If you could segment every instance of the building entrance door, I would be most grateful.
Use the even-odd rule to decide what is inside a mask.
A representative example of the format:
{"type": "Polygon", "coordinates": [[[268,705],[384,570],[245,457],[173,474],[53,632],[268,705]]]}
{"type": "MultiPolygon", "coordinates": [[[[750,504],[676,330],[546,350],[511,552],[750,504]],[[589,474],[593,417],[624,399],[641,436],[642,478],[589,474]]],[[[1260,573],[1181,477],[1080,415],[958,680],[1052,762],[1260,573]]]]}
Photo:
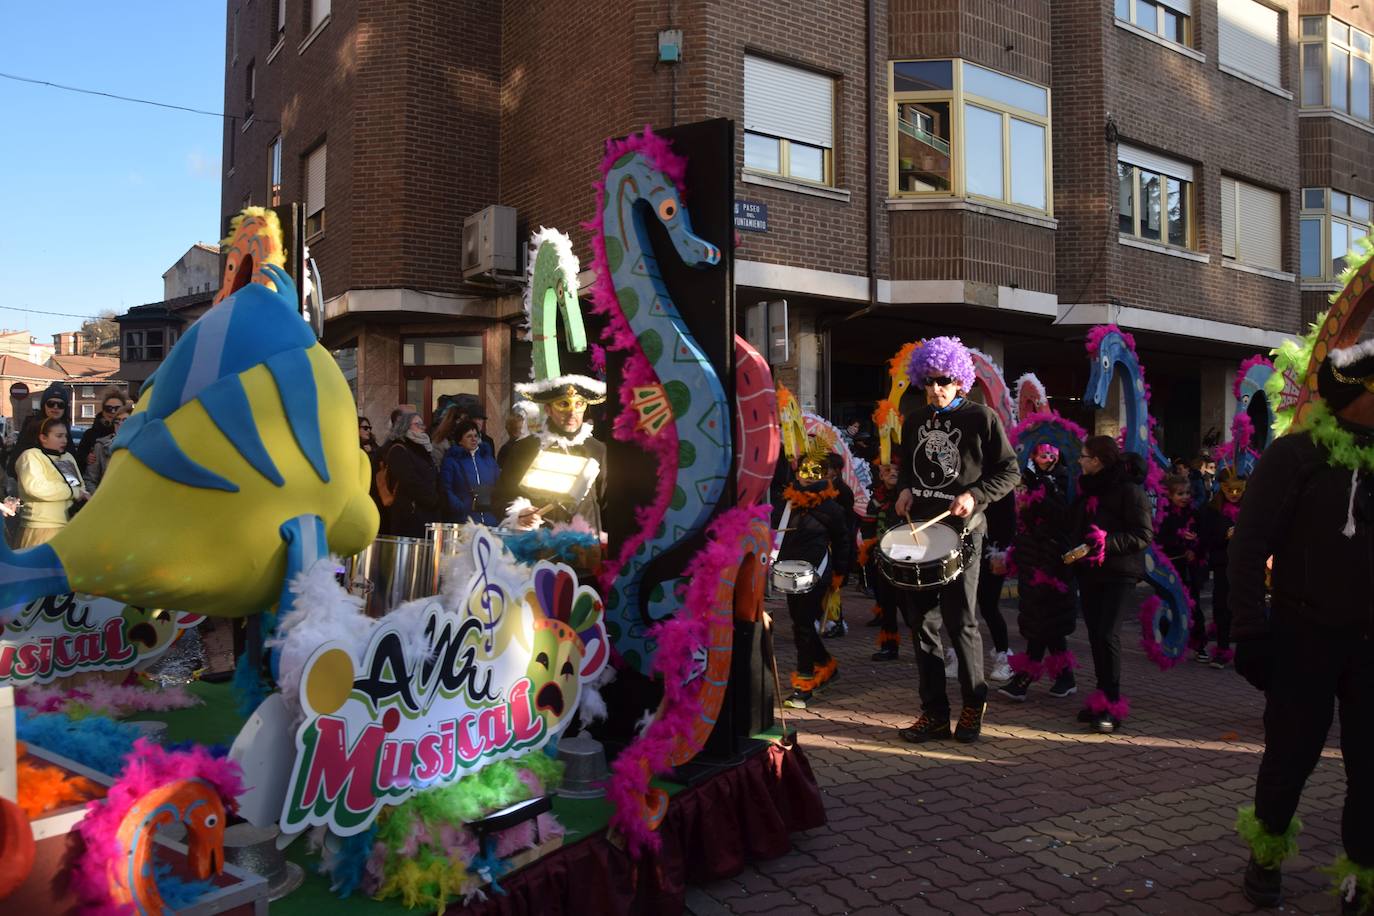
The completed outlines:
{"type": "Polygon", "coordinates": [[[407,337],[402,338],[402,386],[405,402],[417,406],[427,423],[431,422],[441,398],[463,394],[474,394],[480,399],[483,395],[481,381],[483,355],[481,334],[467,335],[407,337]]]}

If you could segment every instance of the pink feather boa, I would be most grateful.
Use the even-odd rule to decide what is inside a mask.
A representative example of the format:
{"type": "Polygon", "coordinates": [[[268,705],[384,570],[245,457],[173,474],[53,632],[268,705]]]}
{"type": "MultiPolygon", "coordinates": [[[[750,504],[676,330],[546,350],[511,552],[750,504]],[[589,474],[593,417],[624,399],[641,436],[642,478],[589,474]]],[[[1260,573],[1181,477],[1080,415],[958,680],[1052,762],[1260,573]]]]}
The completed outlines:
{"type": "Polygon", "coordinates": [[[625,155],[638,152],[677,186],[680,195],[685,196],[686,160],[673,152],[668,140],[654,134],[646,124],[643,134],[633,134],[623,139],[608,141],[601,168],[602,180],[597,184],[596,217],[583,225],[591,234],[594,278],[591,312],[607,319],[602,335],[606,349],[627,354],[618,388],[621,408],[613,423],[613,434],[618,440],[637,444],[648,452],[658,467],[658,481],[653,502],[636,510],[636,531],[624,540],[618,555],[607,560],[598,579],[603,591],[609,589],[620,571],[639,548],[658,528],[670,505],[679,467],[679,441],[675,427],[668,423],[654,437],[637,428],[639,416],[633,405],[633,388],[656,385],[659,381],[619,303],[606,250],[604,211],[606,200],[606,177],[616,162],[625,155]]]}
{"type": "Polygon", "coordinates": [[[117,717],[143,712],[157,712],[192,707],[202,702],[183,687],[173,687],[155,690],[132,685],[119,685],[101,681],[92,681],[80,687],[38,686],[19,689],[16,694],[17,705],[31,708],[36,713],[64,712],[69,706],[78,705],[96,714],[117,717]]]}
{"type": "Polygon", "coordinates": [[[1020,436],[1031,427],[1041,423],[1054,423],[1062,426],[1073,436],[1081,440],[1085,439],[1089,436],[1086,430],[1074,422],[1053,411],[1038,411],[1022,418],[1010,431],[1009,438],[1014,442],[1018,441],[1020,436]]]}
{"type": "MultiPolygon", "coordinates": [[[[1085,542],[1089,548],[1089,552],[1081,561],[1093,565],[1102,565],[1105,559],[1106,553],[1105,547],[1107,536],[1106,531],[1095,525],[1091,525],[1085,535],[1085,542]]],[[[1090,514],[1093,509],[1089,509],[1090,514]]]]}
{"type": "Polygon", "coordinates": [[[1243,379],[1250,369],[1258,365],[1264,365],[1273,368],[1273,363],[1263,355],[1255,355],[1243,361],[1233,379],[1233,397],[1237,402],[1242,398],[1241,385],[1243,379]]]}
{"type": "Polygon", "coordinates": [[[1124,331],[1114,324],[1094,326],[1087,334],[1087,350],[1089,354],[1095,357],[1100,350],[1103,339],[1113,331],[1119,334],[1130,349],[1134,352],[1136,348],[1135,341],[1132,335],[1124,331]]]}
{"type": "Polygon", "coordinates": [[[1126,697],[1121,697],[1115,702],[1111,701],[1102,690],[1096,690],[1085,699],[1087,709],[1096,714],[1108,713],[1118,720],[1124,720],[1129,716],[1130,706],[1126,697]]]}
{"type": "Polygon", "coordinates": [[[1068,584],[1040,569],[1034,569],[1027,584],[1032,587],[1045,587],[1066,595],[1069,590],[1068,584]]]}
{"type": "Polygon", "coordinates": [[[614,761],[606,794],[614,809],[610,822],[626,840],[629,852],[636,857],[645,849],[659,850],[662,838],[641,819],[641,808],[649,790],[651,776],[668,771],[673,752],[701,714],[700,681],[684,682],[683,673],[694,669],[694,658],[707,644],[715,593],[726,570],[740,564],[739,546],[754,521],[767,519],[768,506],[730,508],[706,528],[707,545],[690,560],[682,575],[689,581],[682,610],[674,617],[656,624],[649,634],[659,645],[653,661],[653,672],[661,676],[665,692],[654,721],[614,761]]]}
{"type": "Polygon", "coordinates": [[[1008,664],[1013,673],[1027,675],[1033,680],[1040,680],[1044,668],[1044,662],[1032,660],[1026,653],[1015,653],[1008,656],[1008,664]]]}
{"type": "Polygon", "coordinates": [[[1073,670],[1078,668],[1078,661],[1072,651],[1067,649],[1059,653],[1050,653],[1044,660],[1044,671],[1049,677],[1056,678],[1066,670],[1073,670]]]}
{"type": "Polygon", "coordinates": [[[76,825],[85,847],[79,866],[69,870],[72,886],[84,903],[82,912],[88,916],[132,912],[132,908],[119,908],[110,901],[110,870],[121,866],[128,851],[120,848],[117,836],[119,825],[132,806],[150,791],[179,780],[200,779],[210,784],[219,795],[228,813],[236,813],[238,796],[244,791],[241,771],[237,763],[211,754],[207,748],[199,746],[183,751],[168,751],[147,739],[139,739],[125,761],[124,770],[108,791],[105,799],[88,803],[85,817],[76,825]]]}

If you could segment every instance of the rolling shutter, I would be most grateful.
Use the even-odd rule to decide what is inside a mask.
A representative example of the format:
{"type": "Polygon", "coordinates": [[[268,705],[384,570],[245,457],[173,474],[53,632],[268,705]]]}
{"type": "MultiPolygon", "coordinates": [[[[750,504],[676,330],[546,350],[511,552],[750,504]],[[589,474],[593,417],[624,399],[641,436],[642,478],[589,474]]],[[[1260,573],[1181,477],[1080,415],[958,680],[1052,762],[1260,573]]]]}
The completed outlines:
{"type": "Polygon", "coordinates": [[[1282,197],[1276,192],[1224,177],[1222,181],[1223,254],[1243,264],[1282,271],[1282,197]]]}
{"type": "Polygon", "coordinates": [[[1118,143],[1118,160],[1154,172],[1189,182],[1194,181],[1194,171],[1192,165],[1172,159],[1157,153],[1124,143],[1118,143]]]}
{"type": "Polygon", "coordinates": [[[1275,87],[1281,87],[1279,39],[1279,15],[1277,11],[1252,0],[1218,0],[1219,43],[1219,59],[1222,64],[1275,87]]]}
{"type": "Polygon", "coordinates": [[[306,188],[305,201],[307,218],[314,215],[325,208],[326,170],[327,149],[325,144],[322,144],[307,156],[306,169],[306,188]]]}
{"type": "Polygon", "coordinates": [[[829,149],[833,147],[834,117],[834,80],[827,76],[754,56],[745,56],[744,125],[746,130],[829,149]]]}
{"type": "Polygon", "coordinates": [[[1183,15],[1192,17],[1192,7],[1191,0],[1156,0],[1162,5],[1174,10],[1183,15]]]}

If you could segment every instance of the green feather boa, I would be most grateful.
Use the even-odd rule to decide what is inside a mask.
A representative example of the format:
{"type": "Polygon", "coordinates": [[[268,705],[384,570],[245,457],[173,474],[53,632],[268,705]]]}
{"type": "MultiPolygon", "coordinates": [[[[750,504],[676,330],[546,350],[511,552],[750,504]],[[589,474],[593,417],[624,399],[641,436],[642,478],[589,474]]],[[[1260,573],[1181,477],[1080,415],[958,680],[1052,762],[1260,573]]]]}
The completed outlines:
{"type": "Polygon", "coordinates": [[[1361,866],[1355,863],[1347,855],[1342,854],[1333,865],[1322,870],[1334,878],[1336,886],[1332,893],[1340,895],[1341,885],[1348,877],[1354,876],[1360,895],[1357,899],[1362,900],[1361,914],[1369,912],[1374,906],[1374,866],[1361,866]]]}
{"type": "Polygon", "coordinates": [[[1269,832],[1256,816],[1254,806],[1250,805],[1239,808],[1235,827],[1237,832],[1250,848],[1257,863],[1267,869],[1276,869],[1286,859],[1297,853],[1296,835],[1303,829],[1299,818],[1293,817],[1284,833],[1275,835],[1269,832]]]}
{"type": "Polygon", "coordinates": [[[1354,471],[1374,471],[1374,445],[1362,445],[1357,442],[1355,434],[1341,425],[1324,401],[1316,400],[1310,404],[1308,418],[1305,428],[1316,444],[1328,452],[1332,464],[1354,471]]]}

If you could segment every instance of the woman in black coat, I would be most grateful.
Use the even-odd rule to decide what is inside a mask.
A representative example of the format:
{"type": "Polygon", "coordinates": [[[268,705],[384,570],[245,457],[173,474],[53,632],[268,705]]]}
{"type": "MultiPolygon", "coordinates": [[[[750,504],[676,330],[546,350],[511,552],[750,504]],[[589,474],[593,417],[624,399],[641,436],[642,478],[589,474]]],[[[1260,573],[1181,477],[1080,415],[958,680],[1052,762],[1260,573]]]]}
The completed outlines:
{"type": "Polygon", "coordinates": [[[1086,555],[1076,560],[1081,608],[1092,651],[1097,689],[1078,718],[1105,734],[1117,730],[1130,709],[1120,692],[1121,663],[1119,629],[1134,600],[1135,586],[1145,573],[1145,553],[1153,539],[1152,513],[1149,499],[1111,436],[1093,436],[1086,440],[1080,460],[1082,474],[1072,512],[1075,543],[1086,545],[1086,555]]]}
{"type": "Polygon", "coordinates": [[[441,510],[438,474],[432,455],[432,447],[420,414],[407,412],[399,416],[381,453],[379,465],[385,465],[387,485],[393,495],[390,505],[382,505],[382,533],[390,536],[424,538],[426,524],[439,521],[441,510]]]}

